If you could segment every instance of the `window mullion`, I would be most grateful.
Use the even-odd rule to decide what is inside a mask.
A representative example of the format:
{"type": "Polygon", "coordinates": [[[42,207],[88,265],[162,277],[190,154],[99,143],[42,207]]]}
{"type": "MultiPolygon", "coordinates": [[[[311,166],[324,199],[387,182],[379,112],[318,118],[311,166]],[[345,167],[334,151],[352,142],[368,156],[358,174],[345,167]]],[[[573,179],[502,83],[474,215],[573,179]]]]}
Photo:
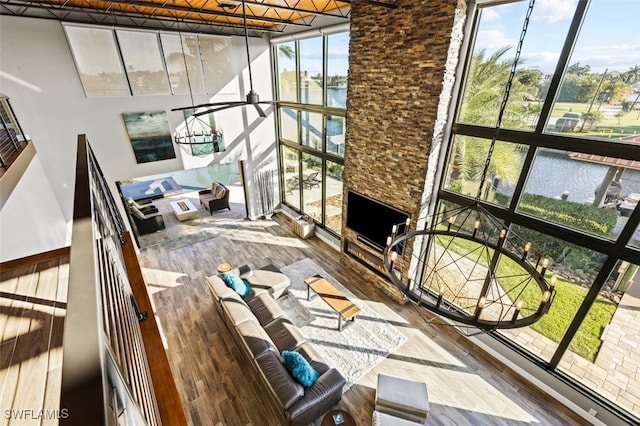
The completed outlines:
{"type": "Polygon", "coordinates": [[[568,62],[571,57],[571,53],[576,42],[580,28],[586,14],[588,0],[579,0],[577,7],[570,25],[569,30],[560,54],[543,106],[539,116],[537,124],[535,129],[535,133],[539,134],[544,132],[547,123],[553,107],[554,101],[561,86],[561,81],[564,76],[564,72],[568,66],[568,62]]]}

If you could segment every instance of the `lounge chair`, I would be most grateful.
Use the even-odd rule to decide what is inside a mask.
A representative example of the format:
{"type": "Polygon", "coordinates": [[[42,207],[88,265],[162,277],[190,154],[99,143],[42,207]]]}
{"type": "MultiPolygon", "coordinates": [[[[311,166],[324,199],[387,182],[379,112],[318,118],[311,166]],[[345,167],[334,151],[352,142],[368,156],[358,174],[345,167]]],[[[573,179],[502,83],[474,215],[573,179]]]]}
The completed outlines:
{"type": "Polygon", "coordinates": [[[298,178],[293,177],[286,180],[285,185],[286,190],[287,194],[289,194],[293,195],[293,190],[299,189],[299,182],[298,178]]]}
{"type": "Polygon", "coordinates": [[[230,193],[228,188],[220,182],[213,182],[211,189],[199,190],[199,198],[200,202],[212,215],[214,211],[225,209],[231,210],[229,203],[229,199],[230,193]]]}
{"type": "Polygon", "coordinates": [[[305,188],[320,187],[320,181],[316,179],[319,173],[320,172],[313,172],[308,175],[304,180],[303,178],[303,187],[305,188]]]}
{"type": "Polygon", "coordinates": [[[157,207],[153,204],[151,200],[147,200],[135,201],[132,197],[127,197],[126,199],[128,207],[131,211],[133,206],[135,207],[145,214],[153,213],[157,213],[158,211],[157,207]]]}
{"type": "Polygon", "coordinates": [[[157,212],[153,212],[145,213],[136,207],[131,205],[130,209],[134,224],[138,235],[145,235],[165,228],[164,220],[161,214],[157,212]]]}

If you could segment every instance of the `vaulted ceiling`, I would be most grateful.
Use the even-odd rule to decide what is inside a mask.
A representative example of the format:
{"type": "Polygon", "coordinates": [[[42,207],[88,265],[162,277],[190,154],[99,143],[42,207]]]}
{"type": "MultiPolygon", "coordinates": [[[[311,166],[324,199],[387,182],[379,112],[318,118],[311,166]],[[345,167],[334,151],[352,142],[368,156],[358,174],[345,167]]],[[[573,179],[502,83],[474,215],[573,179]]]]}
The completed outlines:
{"type": "Polygon", "coordinates": [[[104,0],[51,0],[45,1],[3,0],[0,4],[0,14],[50,19],[68,22],[102,25],[132,27],[169,31],[181,31],[213,34],[244,35],[243,8],[246,13],[248,34],[252,36],[261,36],[266,33],[278,33],[298,31],[319,26],[348,22],[352,3],[357,2],[371,3],[393,8],[399,0],[146,0],[104,0]]]}

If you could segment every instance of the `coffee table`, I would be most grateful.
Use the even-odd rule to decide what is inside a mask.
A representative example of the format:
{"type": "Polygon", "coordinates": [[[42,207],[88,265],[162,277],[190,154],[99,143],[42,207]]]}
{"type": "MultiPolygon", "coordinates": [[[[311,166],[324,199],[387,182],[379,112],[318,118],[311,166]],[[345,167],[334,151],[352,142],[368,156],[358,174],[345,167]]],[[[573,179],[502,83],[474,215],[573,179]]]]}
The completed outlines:
{"type": "Polygon", "coordinates": [[[321,426],[356,426],[355,419],[351,415],[351,414],[344,410],[337,409],[329,411],[322,419],[321,426]],[[336,424],[336,420],[342,421],[336,424]]]}
{"type": "Polygon", "coordinates": [[[182,199],[184,200],[174,201],[169,203],[174,213],[179,221],[184,221],[200,217],[197,208],[187,199],[182,199]]]}
{"type": "Polygon", "coordinates": [[[343,320],[352,322],[355,321],[356,315],[361,309],[352,302],[330,283],[320,275],[315,275],[303,280],[307,286],[307,300],[311,299],[311,289],[338,314],[338,330],[342,331],[343,325],[343,320]]]}

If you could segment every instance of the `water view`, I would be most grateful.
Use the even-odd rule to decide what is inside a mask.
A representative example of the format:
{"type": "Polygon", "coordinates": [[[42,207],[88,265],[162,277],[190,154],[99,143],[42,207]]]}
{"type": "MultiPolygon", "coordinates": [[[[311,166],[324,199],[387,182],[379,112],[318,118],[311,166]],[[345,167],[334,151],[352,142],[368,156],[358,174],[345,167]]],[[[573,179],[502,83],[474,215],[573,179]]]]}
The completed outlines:
{"type": "MultiPolygon", "coordinates": [[[[580,161],[572,159],[565,153],[549,151],[542,151],[537,156],[526,186],[525,192],[559,199],[564,192],[569,192],[568,201],[584,203],[593,198],[597,189],[601,184],[608,170],[608,166],[580,161]]],[[[623,172],[620,180],[623,198],[632,193],[640,193],[640,171],[628,169],[623,172]]],[[[500,185],[497,191],[509,195],[513,194],[514,186],[506,186],[500,185]]]]}

